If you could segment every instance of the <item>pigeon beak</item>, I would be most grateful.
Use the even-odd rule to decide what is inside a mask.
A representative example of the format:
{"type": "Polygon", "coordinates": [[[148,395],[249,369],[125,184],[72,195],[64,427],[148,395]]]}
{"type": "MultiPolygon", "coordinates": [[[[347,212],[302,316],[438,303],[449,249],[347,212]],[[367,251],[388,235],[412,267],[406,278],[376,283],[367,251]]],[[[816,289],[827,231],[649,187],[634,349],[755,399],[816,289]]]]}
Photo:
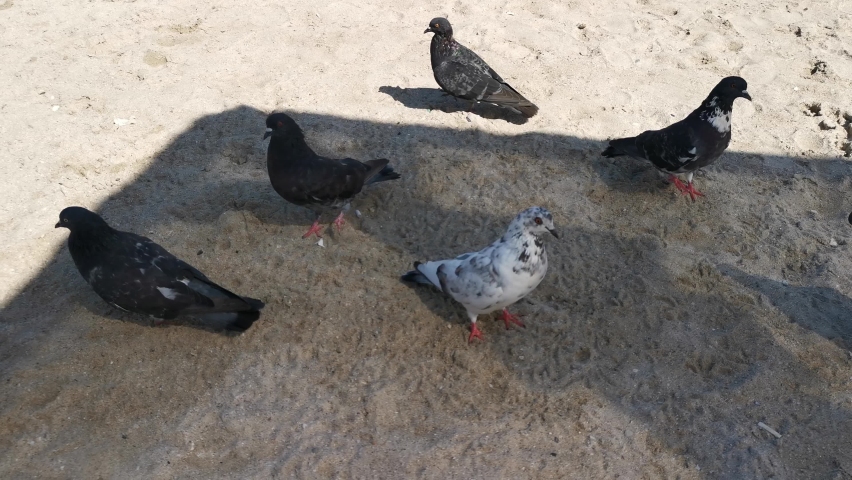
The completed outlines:
{"type": "Polygon", "coordinates": [[[272,135],[272,129],[270,128],[268,128],[265,133],[263,137],[263,141],[272,135]]]}
{"type": "Polygon", "coordinates": [[[58,222],[55,224],[55,228],[60,228],[61,226],[61,222],[62,221],[58,222]]]}
{"type": "Polygon", "coordinates": [[[559,237],[558,232],[554,229],[548,229],[548,230],[552,235],[558,239],[559,237]]]}
{"type": "Polygon", "coordinates": [[[752,97],[750,95],[747,91],[748,90],[743,90],[741,93],[741,97],[746,99],[750,101],[752,101],[752,97]]]}
{"type": "Polygon", "coordinates": [[[428,33],[433,32],[432,28],[430,28],[432,27],[428,28],[423,32],[424,34],[428,33]]]}

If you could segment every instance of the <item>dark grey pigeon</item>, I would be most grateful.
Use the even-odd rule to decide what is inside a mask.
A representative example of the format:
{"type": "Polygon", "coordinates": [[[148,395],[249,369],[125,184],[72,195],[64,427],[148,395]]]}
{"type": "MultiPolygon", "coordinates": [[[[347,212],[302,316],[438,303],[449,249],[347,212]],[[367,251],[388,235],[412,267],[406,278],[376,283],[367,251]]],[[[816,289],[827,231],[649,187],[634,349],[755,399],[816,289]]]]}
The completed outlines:
{"type": "Polygon", "coordinates": [[[67,207],[60,214],[60,220],[55,226],[69,228],[68,248],[78,271],[100,297],[113,306],[125,311],[147,315],[160,319],[169,320],[182,315],[190,315],[198,318],[204,326],[217,330],[245,331],[258,319],[264,303],[258,300],[239,296],[214,283],[198,270],[177,258],[146,237],[113,229],[99,215],[81,207],[67,207]]]}
{"type": "Polygon", "coordinates": [[[271,137],[268,148],[267,161],[268,173],[272,186],[279,195],[289,202],[312,209],[316,214],[316,220],[302,238],[307,238],[313,234],[321,238],[319,221],[323,208],[343,209],[333,223],[339,230],[344,223],[344,214],[349,209],[351,200],[367,185],[388,180],[399,179],[400,175],[394,172],[387,159],[379,159],[362,162],[348,158],[339,160],[326,158],[318,155],[307,145],[303,132],[293,119],[282,113],[273,113],[266,120],[267,131],[263,138],[271,137]]]}
{"type": "Polygon", "coordinates": [[[739,77],[726,77],[717,84],[699,107],[682,120],[660,130],[646,131],[635,137],[623,138],[611,140],[607,149],[601,153],[608,158],[625,155],[640,159],[647,159],[662,172],[670,174],[670,181],[684,194],[689,194],[692,200],[704,195],[695,189],[692,180],[695,171],[712,163],[719,158],[729,144],[731,137],[731,126],[732,106],[735,98],[744,98],[751,101],[746,81],[739,77]],[[687,184],[683,183],[675,174],[687,174],[687,184]]]}
{"type": "Polygon", "coordinates": [[[501,78],[485,61],[472,51],[454,40],[452,27],[446,18],[437,17],[431,20],[429,27],[423,33],[434,33],[430,47],[431,64],[435,80],[443,90],[455,97],[475,102],[485,102],[513,108],[528,118],[534,116],[539,108],[524,97],[501,78]]]}

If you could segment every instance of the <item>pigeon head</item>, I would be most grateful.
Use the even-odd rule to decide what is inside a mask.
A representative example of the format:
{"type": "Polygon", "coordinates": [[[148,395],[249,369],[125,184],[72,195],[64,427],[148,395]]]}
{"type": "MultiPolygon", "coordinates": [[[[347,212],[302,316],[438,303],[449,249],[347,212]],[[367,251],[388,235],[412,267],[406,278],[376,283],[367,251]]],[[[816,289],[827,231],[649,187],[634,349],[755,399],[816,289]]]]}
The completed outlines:
{"type": "Polygon", "coordinates": [[[554,237],[559,238],[558,233],[555,228],[551,213],[546,208],[536,206],[527,209],[523,211],[514,219],[510,228],[517,226],[530,233],[537,235],[547,232],[551,233],[554,237]]]}
{"type": "Polygon", "coordinates": [[[452,27],[447,19],[442,17],[436,17],[431,20],[428,28],[423,33],[433,33],[439,36],[450,38],[452,37],[453,33],[452,27]]]}
{"type": "Polygon", "coordinates": [[[751,101],[752,99],[747,90],[747,83],[742,77],[732,76],[721,80],[711,92],[710,97],[715,97],[732,102],[737,98],[744,98],[751,101]]]}
{"type": "Polygon", "coordinates": [[[108,224],[97,214],[82,207],[72,206],[64,209],[60,212],[59,221],[55,226],[55,228],[65,227],[72,231],[79,230],[91,230],[103,228],[109,228],[108,224]]]}
{"type": "Polygon", "coordinates": [[[301,129],[291,117],[283,113],[273,113],[267,117],[266,122],[267,129],[263,139],[265,139],[271,136],[282,137],[297,137],[302,138],[303,134],[301,129]]]}

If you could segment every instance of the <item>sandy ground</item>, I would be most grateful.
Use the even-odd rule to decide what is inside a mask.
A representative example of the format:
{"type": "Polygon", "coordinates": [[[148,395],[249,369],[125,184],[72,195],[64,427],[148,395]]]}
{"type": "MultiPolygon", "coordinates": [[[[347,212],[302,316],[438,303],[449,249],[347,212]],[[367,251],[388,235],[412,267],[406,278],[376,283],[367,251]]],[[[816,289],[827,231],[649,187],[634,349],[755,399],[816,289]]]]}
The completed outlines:
{"type": "Polygon", "coordinates": [[[852,193],[852,2],[759,2],[584,1],[424,2],[109,2],[0,0],[0,147],[3,173],[0,177],[0,478],[852,478],[852,227],[847,223],[852,193]],[[71,204],[97,209],[115,226],[147,235],[225,286],[268,302],[260,321],[243,336],[229,337],[182,325],[154,328],[148,319],[114,311],[94,294],[75,270],[65,247],[66,231],[53,229],[60,210],[71,204]],[[540,288],[515,307],[529,328],[507,332],[496,317],[480,319],[486,342],[468,346],[463,308],[432,290],[410,288],[397,280],[415,260],[459,254],[491,243],[517,212],[536,203],[551,209],[563,237],[546,240],[552,266],[540,288]],[[323,155],[390,159],[404,179],[373,187],[355,203],[364,218],[351,217],[342,234],[327,232],[325,249],[299,237],[312,220],[308,211],[285,203],[270,189],[265,168],[264,117],[274,109],[291,112],[323,155]],[[694,204],[679,195],[647,163],[599,157],[606,139],[664,126],[693,110],[722,76],[746,77],[754,102],[736,101],[730,152],[695,179],[706,196],[694,204]],[[440,94],[429,69],[427,22],[436,15],[449,16],[458,39],[479,53],[542,111],[526,124],[488,107],[466,114],[464,105],[440,94]],[[778,431],[779,439],[757,426],[760,421],[778,431]]]}

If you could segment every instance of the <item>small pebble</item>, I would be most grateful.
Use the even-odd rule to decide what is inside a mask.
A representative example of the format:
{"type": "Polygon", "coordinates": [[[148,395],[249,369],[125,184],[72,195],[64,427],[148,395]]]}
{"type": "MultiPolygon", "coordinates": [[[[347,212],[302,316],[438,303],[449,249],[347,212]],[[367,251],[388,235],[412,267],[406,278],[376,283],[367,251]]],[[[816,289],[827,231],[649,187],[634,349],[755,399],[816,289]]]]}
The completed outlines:
{"type": "Polygon", "coordinates": [[[829,246],[833,247],[837,247],[838,246],[838,242],[833,238],[831,238],[829,242],[829,246]]]}
{"type": "Polygon", "coordinates": [[[320,238],[318,242],[317,241],[317,245],[324,248],[324,239],[320,238]]]}
{"type": "Polygon", "coordinates": [[[52,111],[54,111],[54,112],[59,110],[60,106],[58,105],[53,105],[52,107],[52,111]]]}

